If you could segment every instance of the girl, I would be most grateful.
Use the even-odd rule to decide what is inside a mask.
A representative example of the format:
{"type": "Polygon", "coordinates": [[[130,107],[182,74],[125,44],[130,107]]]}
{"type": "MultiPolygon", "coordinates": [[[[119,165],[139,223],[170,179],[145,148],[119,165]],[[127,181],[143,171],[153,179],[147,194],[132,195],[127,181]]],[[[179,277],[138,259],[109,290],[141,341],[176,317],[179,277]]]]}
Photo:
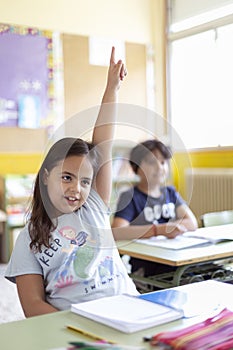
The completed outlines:
{"type": "Polygon", "coordinates": [[[116,110],[117,93],[121,82],[127,73],[121,60],[115,63],[115,51],[112,47],[107,83],[98,117],[93,131],[92,144],[79,139],[71,138],[61,139],[51,147],[40,168],[35,183],[29,222],[21,232],[18,238],[6,271],[5,277],[16,283],[21,304],[26,317],[53,312],[70,308],[71,304],[111,295],[124,293],[137,294],[135,286],[129,277],[121,260],[113,239],[109,222],[108,204],[111,190],[111,153],[116,110]]]}

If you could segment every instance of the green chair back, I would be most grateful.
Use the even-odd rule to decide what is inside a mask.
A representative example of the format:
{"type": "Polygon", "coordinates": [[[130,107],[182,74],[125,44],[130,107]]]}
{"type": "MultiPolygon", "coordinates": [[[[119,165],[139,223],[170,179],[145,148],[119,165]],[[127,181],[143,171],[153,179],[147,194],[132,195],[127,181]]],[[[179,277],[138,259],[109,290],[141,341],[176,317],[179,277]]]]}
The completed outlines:
{"type": "Polygon", "coordinates": [[[203,227],[214,226],[220,225],[229,224],[233,223],[233,210],[225,210],[227,211],[212,212],[203,214],[201,217],[201,222],[203,227]]]}

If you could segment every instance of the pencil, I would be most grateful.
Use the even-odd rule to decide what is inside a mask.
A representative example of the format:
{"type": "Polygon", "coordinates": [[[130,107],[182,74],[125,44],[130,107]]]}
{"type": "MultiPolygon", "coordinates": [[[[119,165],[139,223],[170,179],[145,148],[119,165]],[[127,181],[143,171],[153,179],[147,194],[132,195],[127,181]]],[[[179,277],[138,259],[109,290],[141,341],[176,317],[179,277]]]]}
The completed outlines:
{"type": "Polygon", "coordinates": [[[74,331],[86,336],[90,337],[92,339],[100,341],[111,344],[116,344],[116,342],[111,341],[104,339],[101,337],[88,331],[86,331],[75,326],[71,325],[67,325],[66,328],[74,331]]]}

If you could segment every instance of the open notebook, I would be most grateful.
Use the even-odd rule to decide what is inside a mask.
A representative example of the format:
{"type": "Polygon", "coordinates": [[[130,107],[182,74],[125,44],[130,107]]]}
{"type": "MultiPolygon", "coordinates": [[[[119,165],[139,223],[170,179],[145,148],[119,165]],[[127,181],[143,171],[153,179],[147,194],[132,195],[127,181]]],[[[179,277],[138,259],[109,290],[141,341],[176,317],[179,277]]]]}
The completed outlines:
{"type": "Polygon", "coordinates": [[[169,239],[164,236],[153,237],[146,239],[140,239],[135,241],[138,243],[145,244],[158,247],[176,250],[187,248],[204,246],[229,241],[233,241],[233,224],[226,225],[222,225],[202,228],[200,228],[195,231],[187,232],[182,235],[180,235],[173,239],[169,239]]]}
{"type": "Polygon", "coordinates": [[[116,329],[125,333],[131,333],[172,321],[183,317],[183,312],[167,306],[141,299],[137,296],[123,295],[118,295],[114,296],[106,297],[90,301],[71,305],[71,311],[116,329]]]}
{"type": "Polygon", "coordinates": [[[139,296],[121,295],[106,297],[82,303],[72,304],[71,311],[118,330],[127,333],[131,333],[166,323],[184,317],[188,318],[203,315],[211,315],[226,307],[233,309],[233,302],[232,298],[233,290],[233,285],[228,284],[212,280],[199,282],[163,290],[137,295],[139,296]]]}

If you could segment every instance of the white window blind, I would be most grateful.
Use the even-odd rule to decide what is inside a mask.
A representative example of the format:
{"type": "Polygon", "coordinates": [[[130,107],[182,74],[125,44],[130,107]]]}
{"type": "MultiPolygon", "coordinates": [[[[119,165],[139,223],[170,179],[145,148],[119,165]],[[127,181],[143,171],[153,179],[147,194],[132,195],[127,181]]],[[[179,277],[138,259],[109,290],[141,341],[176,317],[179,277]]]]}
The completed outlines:
{"type": "Polygon", "coordinates": [[[185,29],[190,26],[205,23],[207,18],[210,21],[221,17],[233,12],[233,0],[169,0],[170,18],[170,31],[175,31],[185,29]]]}
{"type": "MultiPolygon", "coordinates": [[[[172,127],[188,149],[225,146],[233,146],[232,130],[233,130],[233,101],[232,97],[233,85],[233,46],[232,42],[233,34],[233,24],[218,26],[210,30],[199,31],[198,34],[186,35],[180,39],[170,41],[169,44],[169,108],[169,119],[172,127]]],[[[171,3],[192,3],[196,2],[205,4],[210,3],[229,3],[229,1],[184,1],[178,0],[171,3]]],[[[173,148],[177,149],[177,145],[173,144],[173,148]]]]}

